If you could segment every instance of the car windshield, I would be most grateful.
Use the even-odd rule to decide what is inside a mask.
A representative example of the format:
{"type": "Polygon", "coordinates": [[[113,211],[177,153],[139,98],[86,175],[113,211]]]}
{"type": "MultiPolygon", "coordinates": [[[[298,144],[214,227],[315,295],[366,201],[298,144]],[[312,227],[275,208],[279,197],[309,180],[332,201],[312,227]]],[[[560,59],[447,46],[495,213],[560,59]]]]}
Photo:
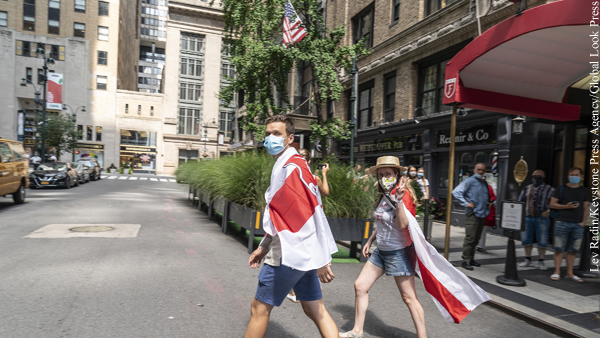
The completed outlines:
{"type": "Polygon", "coordinates": [[[83,163],[85,165],[90,167],[94,167],[95,165],[93,161],[79,161],[79,163],[83,163]]]}
{"type": "Polygon", "coordinates": [[[47,170],[45,171],[53,170],[66,171],[67,169],[67,165],[64,163],[44,163],[40,165],[39,165],[37,169],[38,170],[47,170]]]}

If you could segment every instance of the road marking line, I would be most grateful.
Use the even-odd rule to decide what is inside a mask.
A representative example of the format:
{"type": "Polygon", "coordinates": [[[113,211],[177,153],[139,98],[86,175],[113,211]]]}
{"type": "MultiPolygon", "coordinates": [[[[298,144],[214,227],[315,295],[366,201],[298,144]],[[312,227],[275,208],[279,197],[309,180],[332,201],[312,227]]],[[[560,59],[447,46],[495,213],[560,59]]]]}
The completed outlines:
{"type": "Polygon", "coordinates": [[[176,180],[173,179],[169,179],[169,182],[174,183],[176,183],[176,180]]]}
{"type": "Polygon", "coordinates": [[[146,177],[140,177],[139,180],[148,180],[148,178],[146,177]]]}
{"type": "Polygon", "coordinates": [[[130,177],[129,180],[136,180],[139,178],[137,177],[130,177]]]}
{"type": "Polygon", "coordinates": [[[111,177],[107,177],[107,179],[115,179],[118,177],[114,176],[109,176],[111,177]]]}
{"type": "Polygon", "coordinates": [[[158,179],[154,178],[150,178],[151,181],[158,181],[158,179]]]}
{"type": "Polygon", "coordinates": [[[129,178],[125,176],[117,178],[120,180],[125,180],[129,178]]]}
{"type": "Polygon", "coordinates": [[[161,182],[168,182],[168,180],[166,179],[160,179],[161,182]]]}

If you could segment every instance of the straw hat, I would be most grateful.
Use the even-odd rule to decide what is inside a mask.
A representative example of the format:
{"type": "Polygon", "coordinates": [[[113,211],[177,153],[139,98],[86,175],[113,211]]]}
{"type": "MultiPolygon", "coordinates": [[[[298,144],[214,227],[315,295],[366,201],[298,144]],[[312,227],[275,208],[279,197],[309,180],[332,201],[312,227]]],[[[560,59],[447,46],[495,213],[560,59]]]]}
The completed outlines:
{"type": "Polygon", "coordinates": [[[375,166],[369,168],[369,173],[376,175],[379,168],[385,168],[383,167],[392,168],[398,168],[400,172],[406,171],[408,169],[405,167],[400,166],[398,157],[394,156],[382,156],[377,159],[377,162],[375,166]]]}

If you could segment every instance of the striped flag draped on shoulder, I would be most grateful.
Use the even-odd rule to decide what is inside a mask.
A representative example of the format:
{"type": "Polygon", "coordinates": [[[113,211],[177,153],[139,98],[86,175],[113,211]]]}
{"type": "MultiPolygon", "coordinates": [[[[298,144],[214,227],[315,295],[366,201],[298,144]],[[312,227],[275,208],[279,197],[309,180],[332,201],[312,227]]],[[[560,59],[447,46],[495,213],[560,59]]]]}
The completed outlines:
{"type": "Polygon", "coordinates": [[[306,35],[306,29],[302,26],[302,22],[296,13],[290,1],[287,1],[285,7],[283,26],[283,43],[285,47],[290,44],[294,44],[302,40],[306,35]]]}

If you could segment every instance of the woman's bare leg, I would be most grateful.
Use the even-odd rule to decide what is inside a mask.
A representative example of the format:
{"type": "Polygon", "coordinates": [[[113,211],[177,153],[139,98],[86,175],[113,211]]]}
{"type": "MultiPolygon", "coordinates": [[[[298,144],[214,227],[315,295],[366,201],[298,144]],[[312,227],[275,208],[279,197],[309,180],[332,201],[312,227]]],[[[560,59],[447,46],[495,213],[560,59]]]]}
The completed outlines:
{"type": "Polygon", "coordinates": [[[395,280],[403,300],[408,307],[410,312],[419,338],[423,338],[427,337],[425,324],[424,313],[423,309],[417,297],[415,285],[415,280],[414,276],[395,276],[395,280]]]}

